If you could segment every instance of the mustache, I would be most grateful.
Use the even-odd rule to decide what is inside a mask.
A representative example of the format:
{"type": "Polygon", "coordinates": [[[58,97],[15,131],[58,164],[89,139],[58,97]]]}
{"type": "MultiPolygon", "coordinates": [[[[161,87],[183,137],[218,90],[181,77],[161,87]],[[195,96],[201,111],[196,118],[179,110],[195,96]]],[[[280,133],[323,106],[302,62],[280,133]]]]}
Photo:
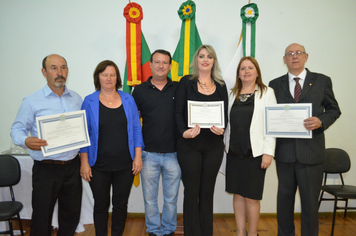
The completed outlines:
{"type": "Polygon", "coordinates": [[[65,77],[59,75],[59,77],[58,75],[55,79],[55,81],[59,79],[61,79],[65,80],[65,77]]]}

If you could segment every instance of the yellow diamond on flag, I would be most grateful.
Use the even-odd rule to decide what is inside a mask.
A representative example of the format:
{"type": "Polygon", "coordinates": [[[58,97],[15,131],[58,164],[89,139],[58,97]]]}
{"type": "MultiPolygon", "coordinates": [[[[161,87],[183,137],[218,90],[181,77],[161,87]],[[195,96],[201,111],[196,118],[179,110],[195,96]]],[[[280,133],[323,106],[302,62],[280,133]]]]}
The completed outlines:
{"type": "Polygon", "coordinates": [[[192,11],[192,9],[190,5],[186,5],[188,6],[184,6],[183,11],[182,9],[183,15],[189,15],[192,11]]]}

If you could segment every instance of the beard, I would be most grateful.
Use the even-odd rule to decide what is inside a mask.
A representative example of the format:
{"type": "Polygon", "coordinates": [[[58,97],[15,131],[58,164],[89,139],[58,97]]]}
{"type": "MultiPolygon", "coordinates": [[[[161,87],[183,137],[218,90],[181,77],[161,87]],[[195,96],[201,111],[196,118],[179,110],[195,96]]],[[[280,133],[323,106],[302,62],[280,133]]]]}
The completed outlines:
{"type": "Polygon", "coordinates": [[[66,82],[66,80],[63,76],[59,76],[55,78],[55,83],[54,83],[57,88],[61,88],[65,86],[66,82]],[[60,81],[57,81],[58,80],[60,81]]]}

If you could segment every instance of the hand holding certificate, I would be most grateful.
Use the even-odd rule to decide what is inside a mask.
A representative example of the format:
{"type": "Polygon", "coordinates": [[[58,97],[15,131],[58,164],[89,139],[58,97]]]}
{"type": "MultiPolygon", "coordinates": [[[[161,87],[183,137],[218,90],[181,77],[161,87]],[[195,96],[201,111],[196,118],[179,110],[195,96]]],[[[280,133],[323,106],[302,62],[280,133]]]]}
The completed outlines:
{"type": "Polygon", "coordinates": [[[192,101],[188,100],[188,127],[194,127],[195,125],[199,125],[201,129],[202,128],[210,128],[214,126],[221,128],[225,128],[224,111],[224,102],[222,101],[210,102],[204,102],[192,101]]]}
{"type": "Polygon", "coordinates": [[[307,130],[304,125],[304,120],[312,116],[312,103],[307,103],[303,104],[301,103],[295,104],[282,104],[270,105],[265,107],[265,135],[270,136],[284,138],[312,138],[312,134],[311,130],[307,130]]]}
{"type": "Polygon", "coordinates": [[[90,141],[87,128],[87,124],[85,111],[81,110],[82,111],[71,112],[53,115],[38,117],[36,117],[37,126],[38,130],[38,138],[41,139],[46,140],[48,145],[41,147],[43,155],[46,156],[52,155],[80,148],[90,145],[90,141]]]}

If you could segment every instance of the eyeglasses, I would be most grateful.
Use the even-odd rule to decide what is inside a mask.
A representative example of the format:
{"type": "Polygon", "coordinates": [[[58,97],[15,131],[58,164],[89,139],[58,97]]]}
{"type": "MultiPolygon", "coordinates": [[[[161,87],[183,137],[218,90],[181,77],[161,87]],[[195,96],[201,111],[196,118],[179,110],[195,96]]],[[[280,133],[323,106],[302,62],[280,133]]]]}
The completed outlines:
{"type": "Polygon", "coordinates": [[[306,54],[306,52],[300,51],[299,50],[295,52],[289,52],[284,55],[288,57],[293,57],[294,55],[299,56],[303,55],[301,54],[306,54]]]}

